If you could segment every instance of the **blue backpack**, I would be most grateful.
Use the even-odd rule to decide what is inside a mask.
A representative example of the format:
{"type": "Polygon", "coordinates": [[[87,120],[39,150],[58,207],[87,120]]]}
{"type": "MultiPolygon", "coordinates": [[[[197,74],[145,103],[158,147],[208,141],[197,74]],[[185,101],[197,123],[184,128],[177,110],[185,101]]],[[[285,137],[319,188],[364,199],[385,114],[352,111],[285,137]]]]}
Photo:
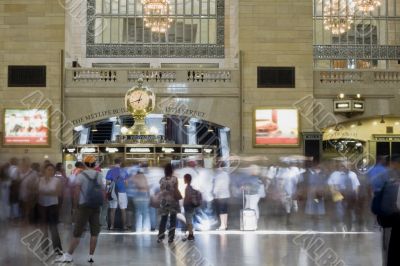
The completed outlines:
{"type": "Polygon", "coordinates": [[[372,213],[376,215],[378,223],[383,227],[392,227],[393,221],[391,218],[393,215],[400,214],[400,206],[397,205],[399,189],[400,187],[400,180],[394,178],[387,180],[381,190],[374,192],[374,196],[371,205],[371,209],[372,213]]]}
{"type": "Polygon", "coordinates": [[[85,172],[81,172],[89,182],[85,195],[85,199],[86,203],[84,204],[86,207],[93,208],[97,208],[102,206],[104,202],[104,195],[102,187],[97,181],[98,173],[96,173],[95,178],[91,179],[85,172]]]}

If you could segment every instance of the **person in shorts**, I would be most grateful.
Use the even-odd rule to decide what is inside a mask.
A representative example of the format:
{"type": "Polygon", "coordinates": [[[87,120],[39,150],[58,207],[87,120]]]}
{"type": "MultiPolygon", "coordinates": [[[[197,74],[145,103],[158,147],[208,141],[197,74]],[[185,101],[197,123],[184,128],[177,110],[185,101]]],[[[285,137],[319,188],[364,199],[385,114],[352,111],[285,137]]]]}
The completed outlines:
{"type": "Polygon", "coordinates": [[[220,162],[218,169],[216,171],[215,181],[214,183],[213,192],[215,200],[217,214],[219,215],[220,221],[220,227],[216,230],[226,230],[228,222],[228,204],[230,196],[230,178],[228,173],[224,169],[225,165],[224,162],[220,162]]]}
{"type": "Polygon", "coordinates": [[[100,232],[100,207],[102,203],[99,203],[99,207],[91,207],[87,206],[87,200],[89,197],[90,189],[89,189],[91,180],[96,179],[97,184],[104,190],[102,174],[94,170],[96,163],[96,158],[91,155],[85,157],[83,161],[87,169],[78,174],[75,181],[75,189],[73,199],[73,204],[78,207],[75,227],[73,231],[73,237],[70,243],[68,252],[63,254],[56,262],[73,262],[72,254],[79,244],[82,235],[85,229],[86,224],[89,223],[90,233],[91,237],[88,263],[94,263],[93,256],[96,248],[98,236],[100,232]]]}
{"type": "Polygon", "coordinates": [[[114,167],[110,169],[107,173],[106,178],[108,186],[113,182],[115,183],[115,194],[113,193],[114,198],[109,202],[110,214],[110,230],[114,230],[115,215],[117,207],[119,206],[121,213],[122,226],[125,231],[127,229],[126,224],[126,211],[128,204],[128,199],[126,191],[126,185],[127,179],[126,175],[121,167],[121,159],[118,158],[114,160],[114,167]]]}

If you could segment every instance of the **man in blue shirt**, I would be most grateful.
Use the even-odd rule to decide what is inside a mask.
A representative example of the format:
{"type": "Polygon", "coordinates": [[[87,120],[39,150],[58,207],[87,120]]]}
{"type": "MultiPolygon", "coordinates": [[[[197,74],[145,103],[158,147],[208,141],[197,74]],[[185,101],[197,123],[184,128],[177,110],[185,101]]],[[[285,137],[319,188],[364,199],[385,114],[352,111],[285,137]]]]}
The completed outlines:
{"type": "Polygon", "coordinates": [[[121,167],[121,159],[118,158],[114,160],[115,166],[109,170],[106,176],[107,184],[109,186],[114,186],[114,189],[112,189],[112,200],[109,201],[110,215],[110,229],[114,231],[115,213],[118,206],[120,207],[121,213],[122,226],[125,231],[126,229],[126,212],[128,201],[126,190],[126,184],[127,176],[124,171],[121,167]]]}

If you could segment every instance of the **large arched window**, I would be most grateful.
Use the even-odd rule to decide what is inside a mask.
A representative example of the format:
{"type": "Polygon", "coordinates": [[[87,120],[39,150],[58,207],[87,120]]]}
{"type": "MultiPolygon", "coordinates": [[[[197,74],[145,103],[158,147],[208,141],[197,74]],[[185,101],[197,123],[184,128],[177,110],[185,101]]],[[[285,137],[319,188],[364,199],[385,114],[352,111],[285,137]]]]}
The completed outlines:
{"type": "Polygon", "coordinates": [[[224,0],[158,0],[162,4],[168,4],[167,8],[161,14],[154,12],[150,15],[145,11],[146,5],[143,0],[88,0],[87,57],[183,57],[224,58],[224,0]],[[158,26],[163,22],[163,26],[158,26]]]}

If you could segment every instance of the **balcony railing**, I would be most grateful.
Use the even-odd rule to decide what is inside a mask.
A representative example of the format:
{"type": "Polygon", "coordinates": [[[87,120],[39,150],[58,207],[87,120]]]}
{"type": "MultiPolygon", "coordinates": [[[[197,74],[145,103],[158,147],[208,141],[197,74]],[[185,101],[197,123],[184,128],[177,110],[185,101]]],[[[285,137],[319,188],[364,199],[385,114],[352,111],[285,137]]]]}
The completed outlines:
{"type": "Polygon", "coordinates": [[[361,82],[362,80],[362,73],[358,72],[350,71],[323,71],[319,72],[319,79],[321,84],[350,83],[361,82]]]}
{"type": "Polygon", "coordinates": [[[385,72],[379,71],[381,72],[374,72],[374,80],[375,82],[386,83],[399,83],[400,81],[400,72],[396,72],[390,71],[385,72]]]}
{"type": "Polygon", "coordinates": [[[314,70],[314,92],[317,94],[336,94],[338,89],[347,90],[348,94],[351,91],[356,91],[365,95],[392,95],[396,93],[400,85],[400,71],[365,70],[314,70]]]}
{"type": "Polygon", "coordinates": [[[66,83],[67,87],[70,85],[75,86],[96,83],[110,84],[115,83],[130,83],[135,82],[140,78],[147,82],[158,83],[172,83],[172,82],[197,84],[210,82],[215,83],[232,83],[237,82],[239,77],[238,70],[226,69],[191,69],[187,70],[179,69],[127,69],[115,68],[111,69],[95,68],[70,68],[66,70],[66,83]]]}
{"type": "Polygon", "coordinates": [[[348,70],[332,70],[330,71],[316,71],[314,72],[319,78],[320,83],[323,84],[348,83],[368,82],[369,83],[373,82],[384,83],[400,83],[400,71],[370,71],[348,70]]]}

